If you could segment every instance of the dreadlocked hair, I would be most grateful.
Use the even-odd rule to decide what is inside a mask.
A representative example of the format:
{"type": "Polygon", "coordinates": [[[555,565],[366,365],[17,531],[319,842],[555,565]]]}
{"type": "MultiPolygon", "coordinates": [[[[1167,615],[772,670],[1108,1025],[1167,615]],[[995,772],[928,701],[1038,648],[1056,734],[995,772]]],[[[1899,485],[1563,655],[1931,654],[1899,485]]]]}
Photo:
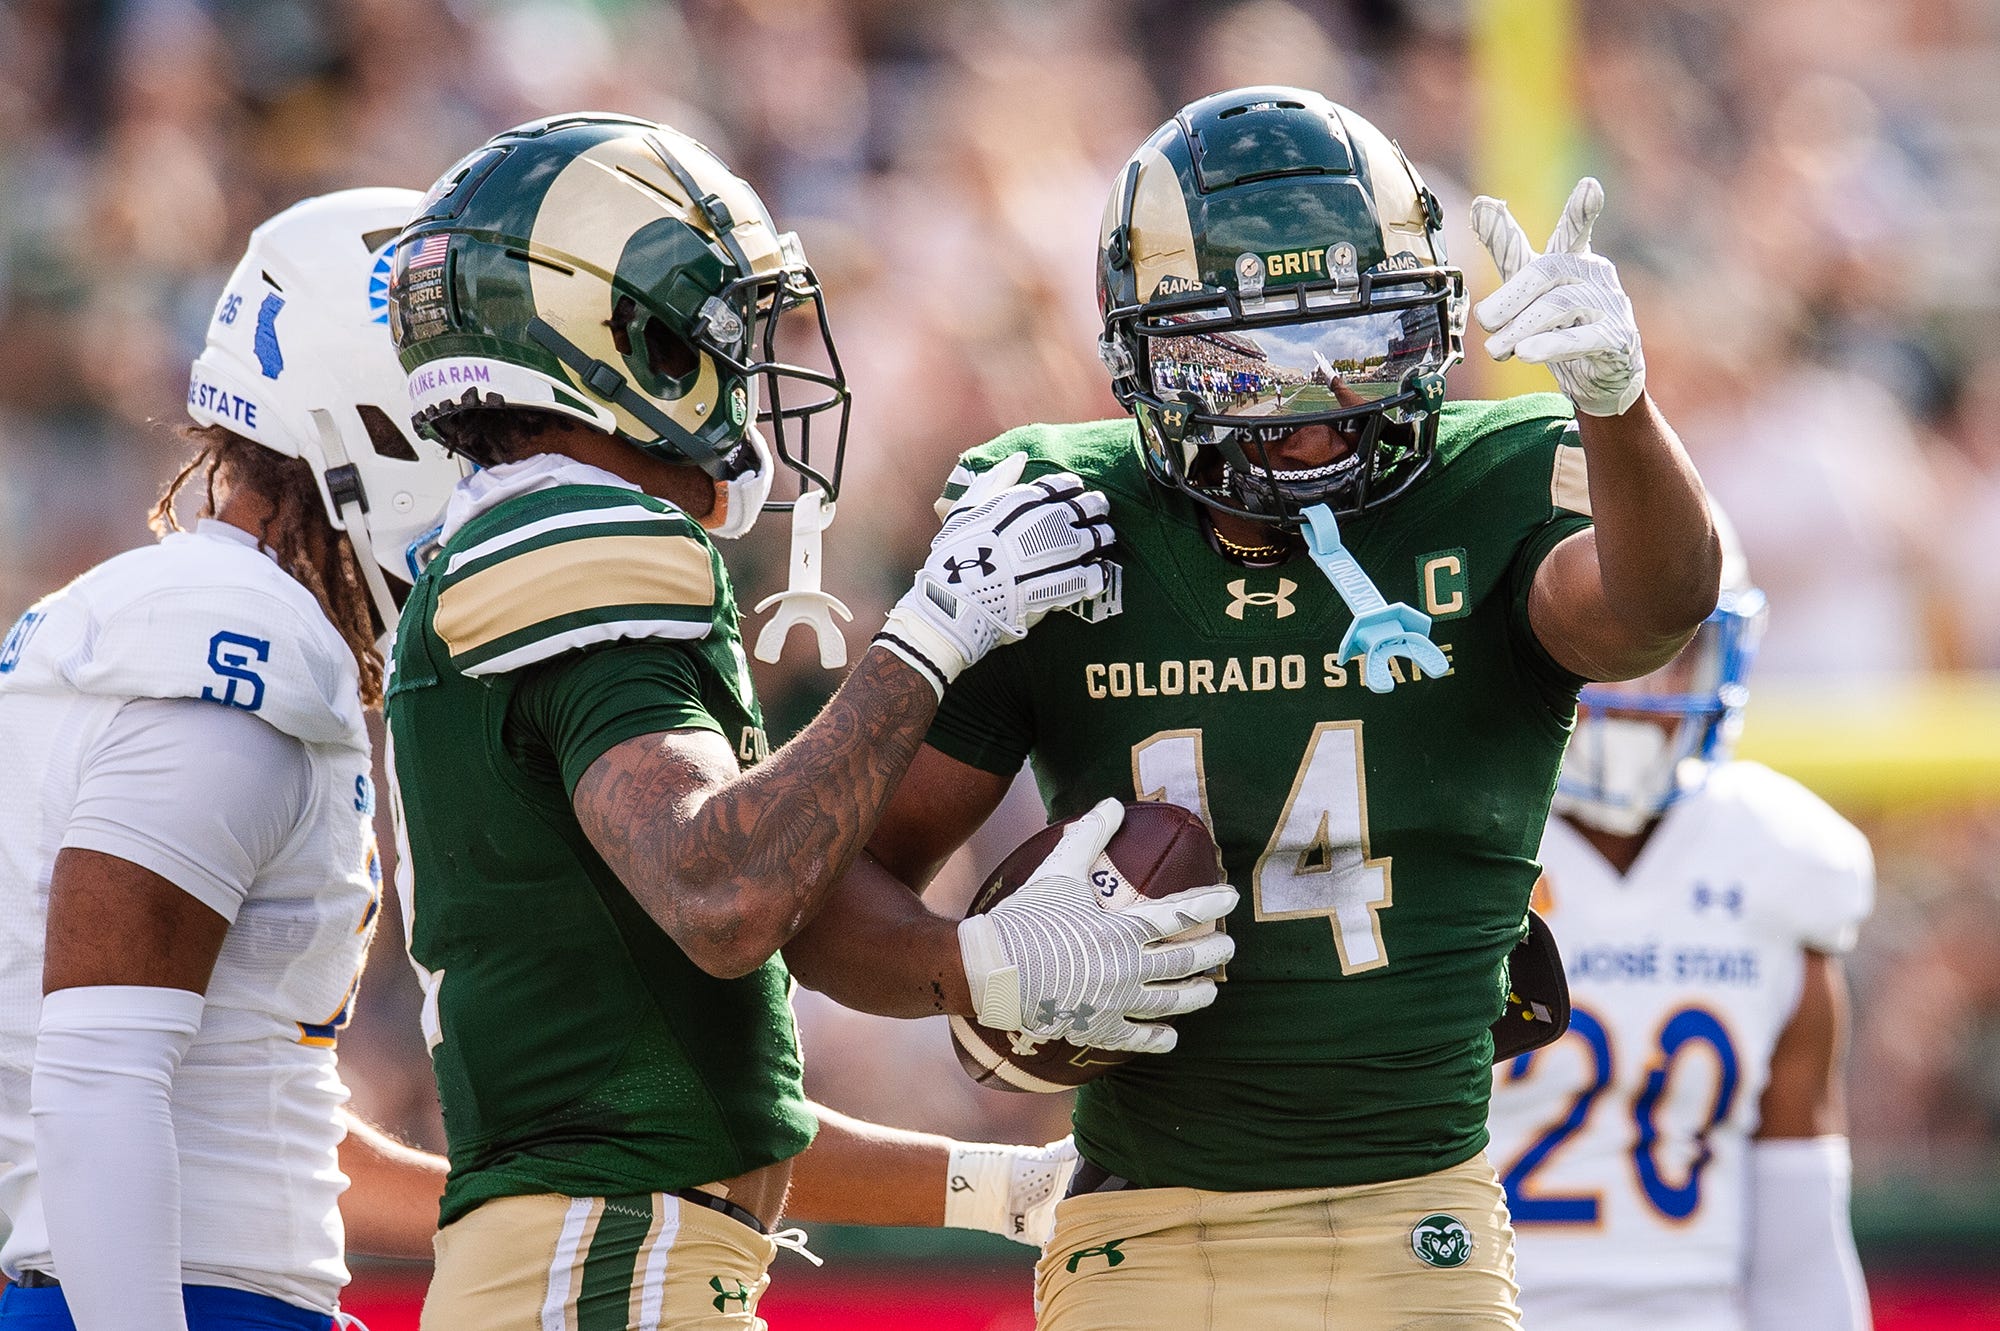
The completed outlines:
{"type": "Polygon", "coordinates": [[[548,433],[567,424],[566,418],[545,409],[513,407],[483,408],[456,411],[437,417],[430,426],[437,441],[449,451],[466,458],[480,468],[489,468],[542,451],[542,441],[548,433]]]}
{"type": "Polygon", "coordinates": [[[350,540],[327,521],[310,465],[302,459],[287,457],[218,426],[181,426],[177,434],[198,449],[166,487],[149,515],[149,527],[160,536],[182,529],[175,510],[182,490],[197,479],[203,491],[202,517],[214,517],[223,501],[239,488],[253,491],[269,503],[269,512],[255,537],[283,570],[311,592],[352,653],[358,670],[361,702],[369,709],[382,705],[384,662],[377,648],[373,608],[350,540]]]}

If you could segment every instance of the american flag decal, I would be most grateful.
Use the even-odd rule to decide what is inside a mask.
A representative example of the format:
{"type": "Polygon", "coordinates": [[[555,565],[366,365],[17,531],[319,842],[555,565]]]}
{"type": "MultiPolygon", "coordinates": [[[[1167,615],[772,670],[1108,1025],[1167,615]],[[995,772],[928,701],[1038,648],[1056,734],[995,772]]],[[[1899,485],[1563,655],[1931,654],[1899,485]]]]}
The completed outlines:
{"type": "Polygon", "coordinates": [[[420,245],[411,255],[407,264],[407,270],[439,266],[445,262],[450,240],[450,233],[433,233],[423,239],[420,245]]]}

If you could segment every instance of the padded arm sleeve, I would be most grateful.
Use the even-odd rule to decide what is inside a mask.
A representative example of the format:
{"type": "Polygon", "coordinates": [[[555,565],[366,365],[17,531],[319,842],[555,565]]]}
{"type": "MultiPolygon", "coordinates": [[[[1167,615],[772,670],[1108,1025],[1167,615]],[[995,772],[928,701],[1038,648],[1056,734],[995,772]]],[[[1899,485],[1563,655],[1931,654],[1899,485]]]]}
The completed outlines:
{"type": "Polygon", "coordinates": [[[287,844],[309,804],[312,764],[304,744],[243,710],[187,699],[136,700],[122,707],[88,754],[63,845],[110,854],[158,874],[232,922],[257,875],[287,844]]]}
{"type": "Polygon", "coordinates": [[[199,1025],[204,998],[186,990],[132,986],[100,986],[56,991],[43,1001],[31,1094],[36,1145],[51,1252],[68,1306],[79,1331],[187,1331],[181,1293],[181,1176],[170,1100],[174,1075],[199,1025]]]}
{"type": "Polygon", "coordinates": [[[1841,1135],[1808,1139],[1768,1139],[1754,1142],[1751,1151],[1752,1193],[1747,1293],[1750,1331],[1780,1331],[1808,1327],[1821,1331],[1867,1331],[1871,1324],[1868,1298],[1853,1238],[1849,1214],[1851,1164],[1847,1139],[1841,1135]]]}

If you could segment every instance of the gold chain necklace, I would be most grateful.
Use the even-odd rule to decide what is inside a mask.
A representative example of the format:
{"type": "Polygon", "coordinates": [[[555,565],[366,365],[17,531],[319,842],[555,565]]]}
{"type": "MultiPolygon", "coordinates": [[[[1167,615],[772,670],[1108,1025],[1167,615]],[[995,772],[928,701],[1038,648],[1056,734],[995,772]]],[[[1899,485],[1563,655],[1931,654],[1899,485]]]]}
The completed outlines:
{"type": "Polygon", "coordinates": [[[1233,542],[1218,529],[1211,525],[1211,532],[1222,551],[1226,554],[1239,559],[1258,560],[1271,559],[1286,554],[1285,544],[1247,545],[1233,542]]]}

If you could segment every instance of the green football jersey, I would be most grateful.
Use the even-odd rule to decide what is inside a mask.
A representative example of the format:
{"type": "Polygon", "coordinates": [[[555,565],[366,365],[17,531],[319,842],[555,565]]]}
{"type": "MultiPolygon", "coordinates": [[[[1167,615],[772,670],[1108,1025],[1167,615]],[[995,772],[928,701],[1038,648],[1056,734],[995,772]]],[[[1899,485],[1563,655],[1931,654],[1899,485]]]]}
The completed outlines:
{"type": "Polygon", "coordinates": [[[565,485],[507,499],[457,530],[419,580],[403,613],[386,711],[404,854],[400,876],[408,946],[425,990],[424,1020],[447,1130],[451,1168],[442,1211],[446,1224],[491,1197],[535,1193],[586,1196],[655,1192],[711,1182],[791,1157],[809,1144],[816,1123],[804,1099],[786,968],[776,957],[748,976],[724,981],[703,973],[644,912],[586,839],[571,806],[572,790],[595,759],[639,734],[700,727],[722,733],[747,764],[766,750],[726,570],[704,532],[671,504],[613,486],[565,485]]]}
{"type": "Polygon", "coordinates": [[[1238,947],[1213,1006],[1177,1020],[1177,1050],[1125,1063],[1080,1091],[1074,1123],[1083,1156],[1141,1185],[1249,1190],[1365,1184],[1421,1175],[1457,1164],[1485,1146],[1492,1023],[1503,1009],[1505,959],[1523,931],[1536,854],[1580,683],[1542,650],[1527,622],[1527,595],[1534,569],[1559,540],[1588,525],[1582,455],[1564,398],[1540,395],[1445,408],[1435,461],[1414,487],[1382,510],[1342,521],[1343,538],[1386,598],[1425,611],[1450,669],[1430,679],[1398,659],[1393,691],[1373,694],[1336,651],[1351,617],[1330,583],[1303,553],[1280,567],[1249,570],[1218,555],[1203,538],[1192,501],[1146,478],[1130,420],[1019,429],[967,454],[946,493],[955,498],[977,471],[1020,449],[1030,452],[1029,476],[1067,468],[1108,494],[1123,572],[1122,609],[1097,624],[1059,613],[968,671],[951,687],[928,741],[950,757],[1006,775],[1030,757],[1051,817],[1072,816],[1104,797],[1171,801],[1202,814],[1244,899],[1226,923],[1238,947]]]}

